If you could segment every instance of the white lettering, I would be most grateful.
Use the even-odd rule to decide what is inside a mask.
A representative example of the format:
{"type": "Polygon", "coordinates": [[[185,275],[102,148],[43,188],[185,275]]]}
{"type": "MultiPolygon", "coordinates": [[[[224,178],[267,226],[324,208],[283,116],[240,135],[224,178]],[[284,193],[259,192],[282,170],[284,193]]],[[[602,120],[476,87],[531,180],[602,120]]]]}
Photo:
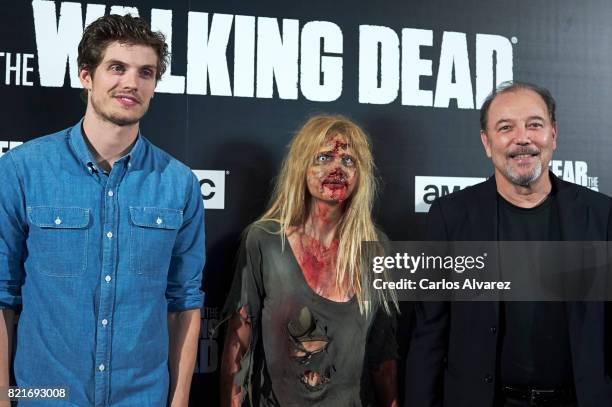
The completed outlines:
{"type": "Polygon", "coordinates": [[[342,94],[342,71],[343,63],[341,57],[322,56],[321,39],[323,40],[323,52],[341,54],[343,49],[343,43],[342,32],[336,24],[323,21],[313,21],[304,25],[301,35],[301,72],[300,80],[302,93],[308,100],[315,101],[327,102],[336,100],[342,94]]]}
{"type": "MultiPolygon", "coordinates": [[[[54,87],[63,87],[67,61],[72,88],[82,88],[78,76],[77,56],[78,46],[83,33],[83,26],[81,4],[73,2],[61,2],[59,20],[56,26],[57,20],[55,2],[51,1],[34,0],[32,4],[33,10],[40,80],[41,86],[54,87]]],[[[106,5],[87,4],[85,25],[104,15],[106,5]]]]}
{"type": "Polygon", "coordinates": [[[574,183],[575,182],[574,171],[573,165],[571,161],[565,161],[563,167],[563,177],[562,175],[563,180],[574,183]]]}
{"type": "Polygon", "coordinates": [[[383,26],[361,25],[359,40],[359,103],[386,104],[393,102],[397,97],[399,89],[400,77],[399,65],[400,59],[399,40],[396,33],[392,29],[383,26]]]}
{"type": "MultiPolygon", "coordinates": [[[[184,75],[172,74],[172,51],[167,69],[157,86],[157,92],[164,93],[288,99],[297,99],[299,90],[306,100],[325,102],[337,100],[342,94],[344,73],[343,34],[339,25],[326,21],[306,21],[301,31],[299,20],[197,12],[189,11],[187,17],[186,69],[184,75]],[[233,44],[233,70],[228,69],[227,51],[231,40],[233,44]]],[[[497,35],[475,34],[475,61],[470,61],[466,33],[443,32],[438,61],[421,58],[421,47],[433,47],[434,31],[425,29],[403,28],[400,34],[387,26],[359,25],[358,86],[358,102],[370,104],[388,104],[396,101],[401,88],[401,104],[411,106],[431,106],[448,108],[453,98],[461,109],[477,109],[494,86],[513,77],[513,50],[509,39],[497,35]],[[424,77],[426,83],[435,83],[435,87],[420,85],[424,77]],[[436,78],[432,78],[434,63],[438,66],[436,78]],[[476,72],[472,78],[470,63],[476,72]]],[[[40,82],[41,87],[63,87],[67,68],[71,87],[80,88],[77,63],[78,45],[85,25],[104,15],[107,10],[106,5],[68,1],[32,0],[40,82]]],[[[5,84],[34,85],[30,74],[35,69],[30,64],[33,54],[1,53],[6,56],[5,84]]],[[[173,51],[173,10],[153,8],[151,12],[151,27],[166,36],[169,50],[173,51]]],[[[138,7],[108,6],[110,13],[139,15],[138,7]]],[[[576,178],[583,182],[585,175],[582,171],[576,178]]]]}
{"type": "Polygon", "coordinates": [[[575,177],[575,182],[580,185],[587,186],[589,186],[588,181],[587,171],[588,169],[587,163],[583,161],[576,161],[574,165],[575,165],[575,169],[574,173],[575,177]]]}
{"type": "Polygon", "coordinates": [[[114,5],[116,6],[112,6],[110,10],[110,14],[127,15],[131,15],[135,17],[139,17],[139,12],[137,8],[136,7],[122,6],[118,6],[114,5]]]}
{"type": "Polygon", "coordinates": [[[172,10],[152,9],[151,12],[151,28],[155,31],[160,31],[164,34],[168,48],[170,54],[168,58],[168,63],[166,71],[157,85],[156,91],[169,93],[180,94],[184,93],[185,89],[185,76],[171,75],[172,57],[172,10]]]}
{"type": "Polygon", "coordinates": [[[226,56],[226,52],[234,16],[225,14],[214,14],[211,22],[210,33],[208,27],[208,13],[190,12],[188,16],[188,48],[187,57],[188,61],[187,74],[187,91],[191,94],[207,94],[207,78],[209,78],[210,91],[212,95],[232,96],[226,56]]]}
{"type": "Polygon", "coordinates": [[[426,60],[420,58],[420,46],[433,46],[433,30],[411,29],[407,28],[402,30],[402,104],[414,106],[432,106],[433,94],[431,90],[424,90],[420,89],[420,78],[423,76],[432,76],[432,61],[426,60]]]}
{"type": "Polygon", "coordinates": [[[513,79],[513,51],[511,43],[507,38],[498,35],[476,34],[476,98],[475,105],[478,110],[481,106],[485,99],[492,90],[504,81],[508,81],[513,79]],[[495,70],[493,66],[493,57],[494,53],[496,57],[495,70]],[[495,72],[495,83],[494,80],[494,70],[495,72]]]}
{"type": "Polygon", "coordinates": [[[456,99],[458,107],[464,109],[473,109],[473,97],[468,55],[466,34],[455,32],[444,32],[442,42],[440,60],[436,85],[436,91],[434,103],[434,107],[449,108],[450,99],[456,99]],[[454,71],[455,82],[453,82],[453,73],[454,71]]]}
{"type": "Polygon", "coordinates": [[[254,84],[255,70],[254,66],[255,60],[255,17],[249,16],[235,16],[234,47],[234,96],[249,97],[254,97],[254,84]]]}
{"type": "Polygon", "coordinates": [[[33,86],[33,82],[28,79],[28,74],[29,72],[33,72],[34,68],[28,64],[29,59],[33,59],[35,55],[31,54],[23,54],[22,75],[22,85],[25,86],[33,86]]]}
{"type": "Polygon", "coordinates": [[[276,83],[279,99],[297,99],[298,91],[298,40],[299,24],[298,20],[283,19],[283,31],[282,36],[276,19],[261,17],[258,21],[257,50],[257,72],[256,93],[259,98],[273,98],[273,83],[276,83]]]}
{"type": "Polygon", "coordinates": [[[15,85],[20,85],[21,60],[19,53],[15,57],[15,65],[11,65],[11,53],[7,52],[5,55],[5,84],[8,85],[12,82],[10,81],[11,77],[11,72],[15,72],[15,85]]]}

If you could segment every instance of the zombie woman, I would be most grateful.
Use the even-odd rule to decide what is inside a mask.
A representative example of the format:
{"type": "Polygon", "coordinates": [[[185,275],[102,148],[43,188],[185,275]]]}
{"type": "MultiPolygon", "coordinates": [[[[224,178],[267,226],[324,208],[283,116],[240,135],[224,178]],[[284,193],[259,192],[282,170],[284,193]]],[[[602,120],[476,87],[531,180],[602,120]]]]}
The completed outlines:
{"type": "Polygon", "coordinates": [[[223,406],[371,406],[397,406],[396,381],[395,298],[387,298],[385,292],[373,290],[363,241],[379,242],[385,238],[372,222],[371,214],[376,186],[373,161],[368,138],[358,126],[343,116],[321,116],[309,119],[290,142],[288,154],[283,163],[269,207],[262,217],[248,228],[243,240],[234,281],[224,312],[230,318],[225,342],[221,373],[223,406]]]}

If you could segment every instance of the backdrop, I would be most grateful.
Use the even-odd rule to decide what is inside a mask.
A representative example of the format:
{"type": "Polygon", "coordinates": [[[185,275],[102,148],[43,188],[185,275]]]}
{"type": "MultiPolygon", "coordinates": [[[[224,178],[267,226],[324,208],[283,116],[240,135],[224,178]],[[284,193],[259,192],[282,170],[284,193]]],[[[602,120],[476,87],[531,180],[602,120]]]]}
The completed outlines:
{"type": "MultiPolygon", "coordinates": [[[[208,328],[215,323],[231,282],[234,258],[241,231],[263,211],[289,139],[309,115],[322,112],[341,113],[357,121],[371,136],[382,185],[375,213],[378,224],[395,240],[421,239],[425,214],[432,200],[483,179],[493,173],[479,140],[478,107],[495,84],[511,78],[530,81],[549,88],[558,101],[559,145],[550,169],[563,178],[606,193],[612,190],[610,154],[612,147],[608,126],[612,80],[612,3],[604,0],[577,2],[566,0],[518,1],[503,0],[426,1],[390,0],[384,2],[311,0],[307,2],[150,0],[81,2],[0,0],[0,154],[30,139],[73,125],[84,113],[76,67],[77,47],[84,25],[110,12],[138,14],[167,35],[172,51],[171,67],[159,85],[150,109],[142,123],[142,132],[153,142],[191,167],[201,181],[206,210],[207,252],[204,288],[206,295],[198,360],[192,391],[193,405],[216,405],[221,338],[208,336],[208,328]]],[[[405,306],[398,336],[404,352],[407,345],[411,310],[405,306]]]]}

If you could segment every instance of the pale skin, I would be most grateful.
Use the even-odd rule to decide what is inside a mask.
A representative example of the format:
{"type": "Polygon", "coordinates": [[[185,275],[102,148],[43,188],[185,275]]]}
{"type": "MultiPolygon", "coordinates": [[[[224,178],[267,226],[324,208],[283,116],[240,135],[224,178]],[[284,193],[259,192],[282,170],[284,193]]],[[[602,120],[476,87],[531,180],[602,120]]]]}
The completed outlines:
{"type": "Polygon", "coordinates": [[[88,102],[83,123],[83,130],[97,162],[105,170],[110,170],[115,162],[129,151],[138,136],[140,118],[145,114],[155,90],[156,82],[155,74],[158,57],[152,48],[140,45],[130,45],[113,42],[107,47],[102,60],[93,75],[85,69],[80,70],[79,77],[84,88],[88,90],[88,102]]]}
{"type": "Polygon", "coordinates": [[[498,94],[491,104],[488,114],[486,131],[481,131],[481,139],[487,156],[492,159],[495,169],[495,178],[498,192],[508,201],[519,207],[528,208],[535,207],[547,197],[552,187],[548,167],[553,152],[556,148],[557,128],[556,123],[552,121],[545,102],[536,92],[526,89],[519,89],[498,94]],[[517,176],[533,180],[526,185],[516,182],[517,176]],[[539,176],[537,171],[537,167],[541,168],[539,176]]]}
{"type": "MultiPolygon", "coordinates": [[[[336,278],[335,260],[337,256],[337,228],[345,209],[345,202],[352,194],[357,184],[359,174],[356,158],[350,146],[342,135],[331,135],[319,150],[307,172],[306,182],[311,198],[307,220],[302,227],[293,227],[286,231],[289,244],[300,266],[305,279],[313,291],[319,295],[333,301],[342,302],[349,301],[354,294],[348,290],[348,281],[337,285],[336,278]]],[[[239,407],[242,389],[234,384],[234,375],[240,370],[240,360],[250,345],[252,331],[246,307],[242,307],[230,320],[224,346],[221,370],[221,406],[239,407]]],[[[389,360],[371,371],[379,406],[398,407],[396,379],[397,375],[396,360],[389,360]]],[[[321,345],[315,341],[301,343],[306,349],[312,351],[321,345]]],[[[314,386],[320,377],[308,377],[310,384],[314,386]]]]}
{"type": "Polygon", "coordinates": [[[199,308],[180,312],[168,312],[168,319],[169,345],[169,354],[168,359],[170,378],[170,406],[175,407],[184,406],[188,406],[190,387],[197,355],[201,316],[199,308]]]}

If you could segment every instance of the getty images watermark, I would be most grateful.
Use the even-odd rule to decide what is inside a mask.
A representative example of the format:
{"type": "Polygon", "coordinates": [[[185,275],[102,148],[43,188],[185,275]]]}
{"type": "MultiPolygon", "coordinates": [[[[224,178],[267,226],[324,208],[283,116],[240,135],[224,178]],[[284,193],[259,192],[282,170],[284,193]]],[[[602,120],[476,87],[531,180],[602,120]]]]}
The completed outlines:
{"type": "MultiPolygon", "coordinates": [[[[419,256],[406,253],[396,253],[392,256],[374,256],[372,262],[372,271],[376,274],[381,274],[388,270],[400,270],[410,274],[415,274],[421,271],[442,271],[446,273],[452,272],[461,274],[467,271],[481,271],[486,269],[487,252],[477,256],[426,255],[422,252],[419,256]]],[[[401,278],[397,281],[387,281],[383,278],[379,277],[373,280],[374,289],[409,290],[471,290],[492,289],[507,290],[511,289],[511,281],[480,281],[476,278],[469,278],[462,281],[432,280],[428,278],[413,279],[409,278],[401,278]]]]}
{"type": "Polygon", "coordinates": [[[612,246],[610,242],[552,242],[532,241],[496,242],[390,242],[383,249],[378,243],[366,242],[364,252],[369,253],[369,262],[372,275],[371,282],[374,289],[395,291],[399,300],[411,301],[612,301],[612,246]]]}

